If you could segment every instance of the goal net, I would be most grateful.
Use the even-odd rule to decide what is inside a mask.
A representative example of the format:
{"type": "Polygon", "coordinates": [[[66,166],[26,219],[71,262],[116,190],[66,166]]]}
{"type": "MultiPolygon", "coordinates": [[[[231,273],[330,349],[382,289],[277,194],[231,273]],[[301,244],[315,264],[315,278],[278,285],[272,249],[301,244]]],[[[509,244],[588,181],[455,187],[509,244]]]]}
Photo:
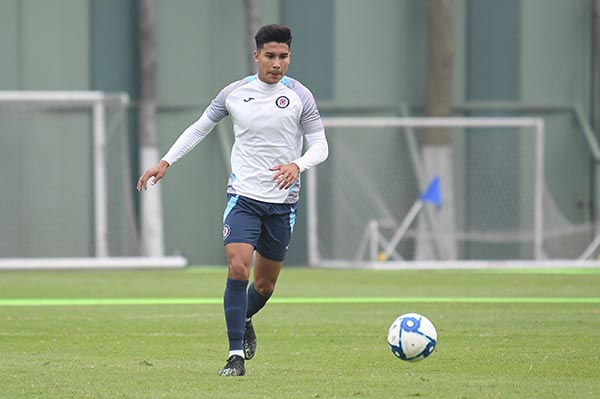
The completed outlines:
{"type": "Polygon", "coordinates": [[[309,263],[314,266],[395,268],[412,267],[476,267],[522,265],[527,262],[549,265],[558,260],[577,260],[593,240],[594,225],[590,220],[576,225],[561,213],[547,187],[544,176],[544,123],[542,118],[476,117],[427,118],[339,118],[324,118],[330,149],[329,159],[307,174],[308,251],[309,263]]]}
{"type": "Polygon", "coordinates": [[[129,99],[126,94],[111,94],[94,91],[72,91],[66,92],[44,91],[0,91],[0,158],[3,164],[0,173],[3,185],[0,215],[0,269],[22,268],[119,267],[170,267],[185,265],[185,259],[177,257],[141,258],[133,194],[132,166],[127,128],[129,99]]]}

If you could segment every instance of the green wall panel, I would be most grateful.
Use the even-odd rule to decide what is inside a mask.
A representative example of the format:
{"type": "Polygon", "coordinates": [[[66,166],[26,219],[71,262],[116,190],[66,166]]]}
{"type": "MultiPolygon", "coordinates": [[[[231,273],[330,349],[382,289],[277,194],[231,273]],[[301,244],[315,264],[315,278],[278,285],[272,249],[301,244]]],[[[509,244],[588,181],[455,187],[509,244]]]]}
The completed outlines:
{"type": "Polygon", "coordinates": [[[89,135],[90,117],[80,114],[62,112],[58,115],[45,112],[26,113],[13,112],[9,115],[0,114],[1,156],[2,182],[8,189],[0,193],[0,253],[4,256],[90,256],[92,237],[90,231],[92,213],[90,191],[91,166],[89,161],[91,152],[89,135]]]}
{"type": "MultiPolygon", "coordinates": [[[[469,101],[498,101],[515,102],[519,100],[520,62],[520,9],[519,0],[480,0],[469,2],[467,22],[468,26],[468,44],[466,77],[466,93],[469,101]]],[[[466,195],[467,199],[482,198],[490,207],[508,215],[516,207],[522,207],[523,198],[519,195],[515,196],[510,203],[503,201],[501,197],[493,193],[503,189],[511,193],[517,193],[521,171],[518,164],[506,165],[504,161],[508,152],[520,150],[522,137],[516,134],[516,129],[469,129],[465,149],[466,195]],[[501,183],[496,180],[500,166],[508,178],[501,183]],[[499,132],[502,138],[494,137],[499,132]]],[[[464,209],[465,217],[464,223],[471,229],[484,231],[490,224],[504,230],[518,229],[520,221],[517,214],[498,220],[494,212],[476,213],[468,206],[464,209]]],[[[496,259],[510,259],[519,256],[519,246],[508,244],[486,243],[471,243],[465,246],[466,256],[471,259],[481,259],[487,256],[496,259]]],[[[471,116],[490,116],[489,112],[484,113],[472,113],[471,116]]],[[[492,112],[492,114],[502,116],[502,112],[492,112]]]]}
{"type": "Polygon", "coordinates": [[[293,39],[291,63],[288,71],[288,75],[298,79],[310,89],[316,99],[333,99],[333,58],[334,54],[333,47],[333,0],[310,0],[299,2],[292,0],[285,0],[282,4],[283,23],[291,27],[293,39]]]}
{"type": "Polygon", "coordinates": [[[19,89],[20,79],[19,65],[20,49],[19,18],[21,14],[20,11],[19,0],[6,0],[0,2],[0,75],[0,89],[5,90],[19,89]]]}
{"type": "MultiPolygon", "coordinates": [[[[0,169],[14,171],[1,176],[3,184],[11,189],[2,194],[0,212],[1,256],[89,256],[92,237],[89,233],[92,213],[90,193],[91,161],[90,117],[81,113],[62,111],[56,114],[50,111],[24,114],[16,111],[0,114],[2,156],[0,169]]],[[[89,88],[89,61],[88,2],[77,0],[59,0],[51,2],[25,0],[17,2],[2,2],[1,8],[3,37],[1,46],[3,67],[0,80],[1,89],[57,90],[84,89],[89,88]]]]}
{"type": "Polygon", "coordinates": [[[89,2],[85,0],[59,0],[51,1],[24,0],[20,3],[22,7],[22,63],[20,67],[22,71],[22,89],[49,90],[85,90],[89,88],[89,73],[90,69],[89,60],[89,2]]]}
{"type": "Polygon", "coordinates": [[[90,0],[90,57],[91,89],[112,92],[127,92],[134,100],[138,95],[138,65],[136,0],[90,0]]]}
{"type": "Polygon", "coordinates": [[[376,105],[394,105],[401,101],[422,101],[425,79],[426,44],[425,37],[425,3],[420,1],[375,0],[371,1],[351,0],[335,0],[334,41],[334,98],[341,103],[348,103],[376,105]]]}
{"type": "MultiPolygon", "coordinates": [[[[592,8],[589,0],[529,0],[522,3],[521,69],[522,79],[520,88],[522,101],[526,102],[571,105],[581,102],[589,117],[591,114],[590,105],[592,101],[592,8]],[[539,15],[543,9],[543,18],[539,15]]],[[[580,202],[588,203],[591,195],[591,167],[589,150],[580,129],[576,124],[572,112],[567,112],[546,116],[546,176],[551,192],[559,207],[571,221],[581,221],[590,211],[589,207],[581,207],[580,202]]]]}
{"type": "Polygon", "coordinates": [[[227,84],[246,75],[245,66],[243,16],[241,7],[235,2],[224,2],[185,0],[157,2],[158,26],[158,42],[159,48],[158,61],[159,79],[158,84],[160,104],[196,104],[204,106],[227,84]],[[222,29],[225,24],[228,29],[222,29]]]}

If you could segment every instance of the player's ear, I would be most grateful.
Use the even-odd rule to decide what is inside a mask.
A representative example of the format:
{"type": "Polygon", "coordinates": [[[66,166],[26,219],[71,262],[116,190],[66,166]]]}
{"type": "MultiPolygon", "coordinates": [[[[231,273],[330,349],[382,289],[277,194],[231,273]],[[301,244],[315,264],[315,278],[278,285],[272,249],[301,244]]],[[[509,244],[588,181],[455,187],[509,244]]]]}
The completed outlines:
{"type": "Polygon", "coordinates": [[[259,54],[259,50],[255,50],[253,53],[253,57],[255,62],[258,63],[259,54]]]}

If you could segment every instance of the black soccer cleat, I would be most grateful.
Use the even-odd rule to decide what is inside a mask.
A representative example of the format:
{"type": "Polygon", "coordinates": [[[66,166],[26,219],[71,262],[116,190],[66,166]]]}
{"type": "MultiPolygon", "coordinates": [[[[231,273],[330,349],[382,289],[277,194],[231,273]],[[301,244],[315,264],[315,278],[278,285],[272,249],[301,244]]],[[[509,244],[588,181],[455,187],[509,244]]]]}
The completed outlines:
{"type": "Polygon", "coordinates": [[[255,332],[253,327],[252,320],[248,320],[245,324],[245,328],[243,344],[243,348],[246,360],[252,359],[254,356],[256,351],[257,343],[255,332]]]}
{"type": "Polygon", "coordinates": [[[244,358],[238,355],[233,355],[228,358],[226,365],[219,371],[218,375],[223,376],[241,376],[245,375],[245,367],[244,362],[245,364],[244,358]]]}

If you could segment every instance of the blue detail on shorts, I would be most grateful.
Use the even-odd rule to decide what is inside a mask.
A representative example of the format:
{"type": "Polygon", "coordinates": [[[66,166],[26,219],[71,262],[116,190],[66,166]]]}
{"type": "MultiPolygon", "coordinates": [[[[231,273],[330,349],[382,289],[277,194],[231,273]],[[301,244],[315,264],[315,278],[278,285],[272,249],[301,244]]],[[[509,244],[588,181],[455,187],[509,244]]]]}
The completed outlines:
{"type": "Polygon", "coordinates": [[[296,209],[294,208],[292,208],[290,214],[290,227],[292,234],[293,232],[296,220],[296,209]]]}
{"type": "Polygon", "coordinates": [[[233,208],[236,204],[239,198],[239,195],[234,195],[236,196],[231,196],[231,197],[228,202],[226,208],[224,212],[223,218],[223,222],[225,222],[226,217],[227,217],[233,208]]]}
{"type": "Polygon", "coordinates": [[[291,79],[289,77],[285,76],[284,76],[280,81],[282,84],[288,87],[289,87],[290,83],[291,83],[291,79]]]}

